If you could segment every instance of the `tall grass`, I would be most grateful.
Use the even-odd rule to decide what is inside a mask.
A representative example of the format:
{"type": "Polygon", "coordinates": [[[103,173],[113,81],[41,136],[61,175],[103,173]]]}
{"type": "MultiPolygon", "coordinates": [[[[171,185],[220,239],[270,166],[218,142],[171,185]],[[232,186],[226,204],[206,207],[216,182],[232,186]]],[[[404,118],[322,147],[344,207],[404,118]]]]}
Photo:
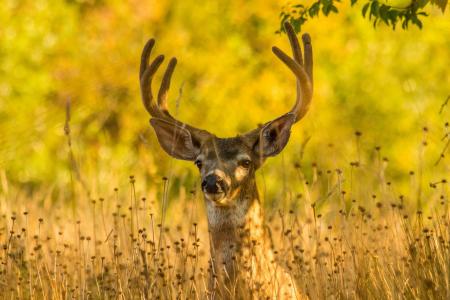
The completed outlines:
{"type": "MultiPolygon", "coordinates": [[[[52,200],[50,193],[44,192],[29,195],[9,183],[3,173],[1,177],[0,209],[1,213],[0,226],[0,296],[5,299],[102,299],[109,298],[132,299],[203,299],[209,297],[208,288],[210,269],[209,241],[203,200],[198,190],[172,200],[168,191],[171,178],[162,178],[155,186],[162,198],[146,193],[138,178],[130,175],[127,189],[104,191],[105,197],[93,199],[86,193],[71,187],[73,199],[52,200]],[[71,209],[70,201],[75,201],[76,205],[71,209]]],[[[343,168],[326,169],[314,164],[307,166],[301,161],[289,167],[295,176],[288,181],[288,192],[274,201],[283,204],[276,208],[266,207],[266,219],[277,261],[291,274],[301,292],[312,299],[450,299],[450,215],[447,179],[439,179],[424,187],[420,177],[420,170],[410,172],[411,192],[407,195],[398,194],[395,181],[390,181],[386,171],[388,160],[382,157],[378,146],[372,158],[363,162],[359,155],[352,162],[332,161],[343,168]]],[[[361,146],[360,133],[356,133],[357,147],[361,146]]],[[[89,185],[89,180],[85,178],[83,185],[89,185]]]]}

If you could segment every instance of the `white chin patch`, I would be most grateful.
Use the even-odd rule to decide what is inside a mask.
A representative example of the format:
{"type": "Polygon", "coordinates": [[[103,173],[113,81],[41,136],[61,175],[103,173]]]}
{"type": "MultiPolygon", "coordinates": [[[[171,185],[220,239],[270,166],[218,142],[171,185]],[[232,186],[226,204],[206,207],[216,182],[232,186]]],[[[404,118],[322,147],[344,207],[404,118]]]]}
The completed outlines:
{"type": "Polygon", "coordinates": [[[220,193],[204,193],[206,199],[213,202],[218,202],[224,198],[225,194],[222,192],[220,193]]]}

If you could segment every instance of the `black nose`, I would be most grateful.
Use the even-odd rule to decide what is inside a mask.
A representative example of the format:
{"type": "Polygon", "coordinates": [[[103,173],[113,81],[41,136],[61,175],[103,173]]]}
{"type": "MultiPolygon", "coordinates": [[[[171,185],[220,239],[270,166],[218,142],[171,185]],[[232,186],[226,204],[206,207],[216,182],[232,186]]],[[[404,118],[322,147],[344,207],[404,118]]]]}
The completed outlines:
{"type": "Polygon", "coordinates": [[[213,174],[206,176],[202,182],[202,188],[205,192],[213,194],[218,193],[222,191],[221,184],[220,186],[221,179],[217,176],[213,174]]]}

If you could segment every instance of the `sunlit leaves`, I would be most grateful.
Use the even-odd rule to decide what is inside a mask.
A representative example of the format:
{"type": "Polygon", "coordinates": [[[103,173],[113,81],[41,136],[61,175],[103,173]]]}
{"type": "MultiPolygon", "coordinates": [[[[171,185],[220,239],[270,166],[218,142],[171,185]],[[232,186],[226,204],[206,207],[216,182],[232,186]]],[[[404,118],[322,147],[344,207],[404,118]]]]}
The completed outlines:
{"type": "MultiPolygon", "coordinates": [[[[290,49],[286,37],[273,34],[278,25],[279,1],[252,1],[243,6],[241,1],[212,1],[199,4],[193,0],[179,1],[63,1],[18,1],[8,0],[8,5],[0,6],[0,23],[4,25],[0,31],[0,149],[0,170],[6,170],[9,180],[33,186],[46,182],[66,185],[70,161],[64,135],[65,103],[68,97],[72,100],[71,130],[74,154],[83,176],[96,176],[101,183],[105,178],[139,170],[151,176],[167,171],[171,164],[174,174],[186,174],[187,180],[197,181],[196,170],[183,164],[172,164],[159,147],[140,100],[137,76],[141,48],[149,37],[157,38],[155,54],[166,54],[166,60],[174,55],[179,59],[169,96],[169,108],[183,120],[196,126],[207,128],[219,136],[230,136],[248,131],[259,122],[264,122],[289,109],[295,94],[295,80],[269,50],[274,44],[285,50],[290,49]],[[184,93],[178,97],[181,85],[184,93]]],[[[414,143],[415,122],[432,122],[437,118],[429,112],[435,112],[448,94],[448,70],[449,28],[438,10],[433,22],[423,22],[426,29],[418,34],[414,24],[410,26],[413,30],[392,33],[381,20],[377,31],[366,25],[373,3],[359,0],[351,10],[349,2],[327,1],[297,4],[295,14],[294,25],[298,31],[305,21],[313,39],[315,59],[315,97],[310,113],[302,124],[295,127],[290,143],[283,155],[287,162],[294,159],[304,134],[312,136],[305,158],[308,163],[313,160],[320,164],[330,162],[323,144],[335,144],[344,149],[352,143],[344,139],[356,127],[365,132],[365,139],[372,135],[377,144],[381,144],[399,169],[411,168],[405,155],[414,143]],[[367,4],[365,20],[360,10],[367,4]],[[328,18],[310,18],[328,13],[328,18]],[[395,136],[407,136],[406,141],[395,136]]],[[[380,0],[376,11],[396,17],[400,10],[386,10],[380,0]]],[[[274,162],[266,165],[265,174],[278,172],[280,163],[274,162]]],[[[277,190],[276,180],[269,179],[265,184],[269,193],[277,190]]],[[[162,72],[158,72],[153,85],[156,93],[162,72]]],[[[282,17],[288,21],[293,13],[286,10],[282,17]]],[[[420,21],[430,21],[431,17],[420,16],[420,21]]],[[[447,109],[441,115],[447,120],[447,109]]],[[[280,178],[269,174],[266,178],[280,178]]]]}
{"type": "MultiPolygon", "coordinates": [[[[375,28],[381,21],[395,30],[399,23],[402,29],[407,29],[411,23],[421,29],[423,25],[421,18],[428,16],[424,9],[430,4],[438,6],[443,13],[449,0],[380,0],[365,0],[362,9],[362,16],[372,22],[375,28]]],[[[284,8],[280,15],[280,31],[284,30],[282,24],[287,20],[292,24],[297,31],[300,31],[301,26],[308,21],[309,18],[317,17],[321,14],[327,16],[331,13],[338,13],[338,9],[337,4],[341,2],[340,0],[318,0],[309,6],[301,4],[293,4],[284,8]]],[[[354,6],[359,0],[350,0],[351,6],[354,6]]]]}

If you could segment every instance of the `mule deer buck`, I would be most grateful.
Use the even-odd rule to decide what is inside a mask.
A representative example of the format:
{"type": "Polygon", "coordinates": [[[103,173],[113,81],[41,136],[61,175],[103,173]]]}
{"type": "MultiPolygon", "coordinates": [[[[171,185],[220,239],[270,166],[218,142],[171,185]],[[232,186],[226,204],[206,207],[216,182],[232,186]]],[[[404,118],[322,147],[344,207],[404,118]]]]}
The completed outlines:
{"type": "Polygon", "coordinates": [[[276,47],[272,48],[274,54],[290,69],[297,79],[297,92],[295,104],[289,112],[247,133],[230,138],[220,138],[207,131],[193,127],[176,119],[168,111],[167,98],[171,77],[177,62],[176,58],[171,59],[164,74],[156,102],[154,99],[151,87],[152,78],[165,58],[162,54],[149,63],[149,58],[156,41],[150,39],[144,47],[141,59],[140,74],[141,95],[145,108],[151,116],[150,123],[154,129],[161,147],[172,157],[183,160],[194,161],[201,174],[201,186],[206,204],[212,263],[212,273],[210,287],[211,298],[253,298],[286,299],[300,297],[292,277],[275,262],[269,238],[264,226],[264,218],[255,180],[255,173],[268,157],[275,156],[281,152],[289,140],[291,127],[305,116],[310,105],[313,90],[312,73],[313,62],[311,41],[308,34],[303,34],[304,57],[302,54],[299,42],[291,25],[286,22],[285,27],[293,53],[292,58],[276,47]]]}

